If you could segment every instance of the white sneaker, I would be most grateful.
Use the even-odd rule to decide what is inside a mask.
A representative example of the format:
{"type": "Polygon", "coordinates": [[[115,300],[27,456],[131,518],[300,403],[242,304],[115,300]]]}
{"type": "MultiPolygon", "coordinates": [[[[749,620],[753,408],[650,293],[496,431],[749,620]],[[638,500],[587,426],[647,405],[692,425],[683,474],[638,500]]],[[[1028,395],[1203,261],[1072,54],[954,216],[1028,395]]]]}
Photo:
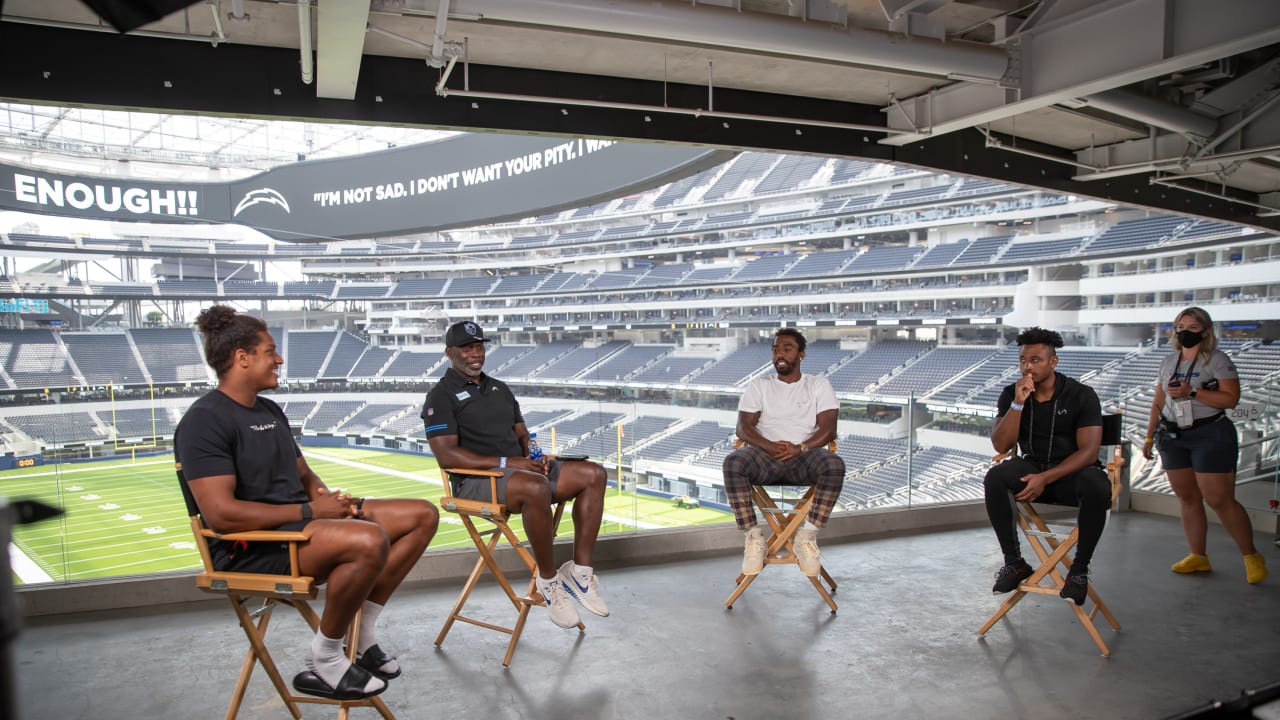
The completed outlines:
{"type": "Polygon", "coordinates": [[[545,579],[538,576],[536,583],[537,590],[542,596],[548,609],[548,617],[557,625],[564,628],[574,628],[580,623],[580,618],[578,613],[559,578],[545,579]]]}
{"type": "Polygon", "coordinates": [[[822,569],[819,550],[816,540],[817,530],[800,528],[796,533],[793,545],[801,572],[808,577],[817,577],[822,569]]]}
{"type": "Polygon", "coordinates": [[[609,611],[605,602],[599,593],[599,582],[597,577],[594,573],[590,574],[585,583],[573,572],[574,562],[570,560],[563,564],[558,571],[558,576],[565,591],[589,611],[601,617],[609,617],[609,611]]]}
{"type": "Polygon", "coordinates": [[[757,575],[762,571],[767,547],[762,528],[755,526],[746,532],[744,556],[741,573],[745,575],[757,575]]]}

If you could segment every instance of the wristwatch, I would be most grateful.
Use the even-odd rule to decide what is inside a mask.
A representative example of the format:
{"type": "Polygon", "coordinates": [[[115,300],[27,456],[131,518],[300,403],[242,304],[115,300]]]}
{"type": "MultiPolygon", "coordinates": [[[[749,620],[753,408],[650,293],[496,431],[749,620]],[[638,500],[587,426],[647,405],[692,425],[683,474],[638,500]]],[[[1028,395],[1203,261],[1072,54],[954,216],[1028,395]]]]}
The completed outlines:
{"type": "Polygon", "coordinates": [[[1197,394],[1198,390],[1193,388],[1190,392],[1189,397],[1191,398],[1195,398],[1197,394]]]}
{"type": "Polygon", "coordinates": [[[301,504],[301,512],[302,520],[309,520],[313,519],[312,509],[308,501],[301,504]]]}

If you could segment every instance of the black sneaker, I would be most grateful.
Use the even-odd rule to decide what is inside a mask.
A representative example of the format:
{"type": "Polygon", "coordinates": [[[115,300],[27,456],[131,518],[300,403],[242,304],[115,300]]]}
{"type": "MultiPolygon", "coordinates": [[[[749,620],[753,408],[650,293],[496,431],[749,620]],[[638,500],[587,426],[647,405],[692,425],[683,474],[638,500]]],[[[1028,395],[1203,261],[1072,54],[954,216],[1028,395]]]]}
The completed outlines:
{"type": "Polygon", "coordinates": [[[1088,586],[1088,575],[1087,570],[1079,570],[1072,568],[1069,572],[1065,580],[1064,585],[1060,593],[1060,597],[1074,602],[1079,606],[1083,605],[1087,596],[1088,586]]]}
{"type": "Polygon", "coordinates": [[[1007,593],[1017,588],[1021,582],[1033,574],[1033,569],[1024,560],[1020,560],[1004,566],[995,574],[995,582],[992,589],[993,594],[1002,594],[1007,593]]]}

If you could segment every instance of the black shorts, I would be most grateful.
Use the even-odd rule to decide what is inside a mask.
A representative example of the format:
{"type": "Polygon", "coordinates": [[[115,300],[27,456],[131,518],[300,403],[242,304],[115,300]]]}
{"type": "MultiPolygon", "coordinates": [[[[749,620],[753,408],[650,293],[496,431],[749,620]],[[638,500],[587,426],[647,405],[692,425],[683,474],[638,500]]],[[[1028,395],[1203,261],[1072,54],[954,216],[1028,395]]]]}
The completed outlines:
{"type": "MultiPolygon", "coordinates": [[[[497,498],[492,498],[490,476],[472,476],[452,475],[450,481],[452,493],[456,498],[478,500],[484,502],[495,502],[502,504],[506,504],[506,488],[509,478],[516,470],[512,468],[493,468],[491,470],[503,472],[503,476],[496,478],[497,498]]],[[[562,462],[554,459],[549,461],[549,465],[547,477],[553,497],[555,493],[562,462]]]]}
{"type": "MultiPolygon", "coordinates": [[[[291,573],[291,566],[288,542],[235,542],[219,541],[210,549],[215,569],[219,571],[287,575],[291,573]]],[[[310,522],[302,519],[272,529],[279,531],[300,531],[310,522]]]]}
{"type": "Polygon", "coordinates": [[[1199,473],[1232,473],[1236,471],[1238,450],[1238,438],[1234,423],[1225,415],[1217,420],[1197,427],[1178,430],[1176,439],[1163,426],[1157,431],[1156,443],[1164,469],[1171,470],[1190,468],[1199,473]]]}

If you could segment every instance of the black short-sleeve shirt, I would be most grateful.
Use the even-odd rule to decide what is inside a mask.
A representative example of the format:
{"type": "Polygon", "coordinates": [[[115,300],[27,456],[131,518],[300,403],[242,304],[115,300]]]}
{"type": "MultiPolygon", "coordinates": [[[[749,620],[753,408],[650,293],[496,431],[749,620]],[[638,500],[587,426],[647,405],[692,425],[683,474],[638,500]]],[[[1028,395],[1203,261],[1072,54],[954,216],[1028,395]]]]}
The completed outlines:
{"type": "Polygon", "coordinates": [[[483,373],[475,380],[471,380],[450,367],[426,396],[421,416],[424,422],[426,438],[456,434],[459,447],[478,454],[505,457],[522,456],[523,449],[515,432],[515,425],[524,423],[519,404],[514,395],[506,384],[483,373]]]}
{"type": "MultiPolygon", "coordinates": [[[[1101,406],[1095,391],[1090,387],[1060,373],[1055,373],[1055,390],[1053,398],[1047,402],[1036,402],[1033,396],[1029,398],[1022,413],[1018,439],[1022,455],[1034,462],[1055,466],[1077,450],[1076,431],[1081,427],[1102,426],[1101,406]]],[[[1002,417],[1007,413],[1015,395],[1015,384],[1006,385],[999,398],[997,416],[1002,417]]]]}
{"type": "Polygon", "coordinates": [[[241,500],[274,504],[295,504],[310,500],[299,476],[297,459],[301,454],[292,436],[287,418],[279,406],[270,399],[258,397],[253,407],[245,407],[218,390],[213,390],[192,404],[175,429],[173,449],[190,515],[199,512],[186,482],[210,476],[231,475],[236,476],[235,497],[241,500]]]}

